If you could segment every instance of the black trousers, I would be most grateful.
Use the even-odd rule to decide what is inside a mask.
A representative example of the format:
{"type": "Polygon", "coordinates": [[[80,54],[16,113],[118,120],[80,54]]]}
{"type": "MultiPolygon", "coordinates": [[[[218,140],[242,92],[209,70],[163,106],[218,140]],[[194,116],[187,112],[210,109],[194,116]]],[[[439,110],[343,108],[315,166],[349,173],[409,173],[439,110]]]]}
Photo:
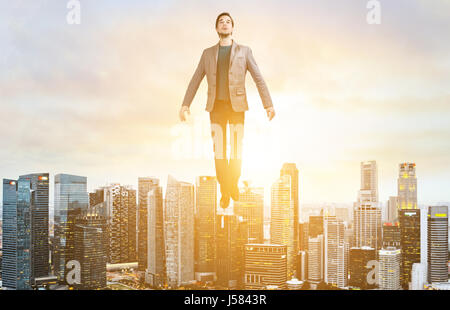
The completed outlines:
{"type": "Polygon", "coordinates": [[[217,179],[220,185],[221,195],[229,195],[232,187],[237,185],[241,174],[242,158],[242,143],[244,128],[245,112],[237,112],[232,109],[231,102],[227,101],[222,101],[216,100],[213,109],[210,113],[211,129],[211,133],[214,145],[215,165],[217,179]],[[227,159],[227,124],[229,124],[230,138],[230,160],[227,159]]]}

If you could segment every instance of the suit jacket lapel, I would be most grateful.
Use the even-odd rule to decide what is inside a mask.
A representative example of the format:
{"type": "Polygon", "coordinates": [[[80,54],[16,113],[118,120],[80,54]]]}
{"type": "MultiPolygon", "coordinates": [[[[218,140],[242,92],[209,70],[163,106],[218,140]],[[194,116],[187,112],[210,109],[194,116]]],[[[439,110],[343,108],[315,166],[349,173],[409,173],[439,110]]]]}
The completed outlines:
{"type": "Polygon", "coordinates": [[[236,53],[237,43],[236,44],[233,38],[232,43],[231,52],[230,56],[229,69],[230,69],[236,53]]]}

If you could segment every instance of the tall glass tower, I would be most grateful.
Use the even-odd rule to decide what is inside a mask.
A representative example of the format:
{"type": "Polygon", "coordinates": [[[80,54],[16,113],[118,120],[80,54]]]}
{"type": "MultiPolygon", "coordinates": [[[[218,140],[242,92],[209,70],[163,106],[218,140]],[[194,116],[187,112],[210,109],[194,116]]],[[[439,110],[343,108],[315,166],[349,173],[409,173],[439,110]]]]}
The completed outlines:
{"type": "Polygon", "coordinates": [[[31,185],[31,190],[33,190],[35,195],[31,209],[31,235],[32,269],[32,278],[44,277],[49,275],[49,173],[36,173],[34,174],[23,175],[19,177],[19,181],[23,179],[29,181],[31,185]]]}
{"type": "Polygon", "coordinates": [[[298,193],[299,189],[298,178],[298,170],[295,163],[284,163],[280,172],[280,177],[288,174],[291,178],[291,198],[294,204],[294,212],[293,217],[294,225],[293,230],[294,228],[293,250],[295,254],[298,252],[299,242],[298,237],[299,215],[299,197],[298,193]]]}
{"type": "Polygon", "coordinates": [[[215,176],[199,176],[196,180],[196,194],[195,217],[195,274],[196,280],[203,281],[213,281],[216,277],[215,269],[216,263],[216,255],[215,251],[216,241],[216,229],[217,187],[217,181],[215,176]]]}
{"type": "Polygon", "coordinates": [[[283,175],[271,186],[271,212],[270,235],[270,243],[274,244],[285,245],[287,246],[287,271],[288,279],[291,279],[294,275],[296,269],[295,266],[295,257],[296,253],[294,250],[294,202],[291,193],[291,177],[288,175],[283,175]]]}
{"type": "Polygon", "coordinates": [[[22,179],[18,180],[3,179],[3,230],[2,279],[2,287],[9,289],[15,289],[22,290],[31,289],[32,281],[31,256],[31,208],[34,191],[32,194],[30,181],[22,179]]]}
{"type": "Polygon", "coordinates": [[[147,244],[148,230],[147,221],[148,215],[147,211],[148,207],[148,193],[154,188],[159,185],[159,179],[155,178],[147,177],[138,177],[138,211],[137,215],[138,219],[137,232],[138,237],[137,242],[137,248],[138,270],[145,271],[147,267],[147,244]]]}
{"type": "Polygon", "coordinates": [[[168,284],[170,288],[178,287],[191,281],[194,280],[194,188],[193,184],[176,180],[175,178],[169,175],[168,177],[165,200],[164,217],[164,227],[166,258],[166,268],[168,284]]]}
{"type": "Polygon", "coordinates": [[[54,221],[55,229],[55,236],[54,271],[59,281],[63,282],[65,278],[65,266],[68,261],[75,259],[75,240],[74,236],[75,228],[75,219],[88,210],[87,177],[65,174],[57,174],[55,177],[54,221]]]}

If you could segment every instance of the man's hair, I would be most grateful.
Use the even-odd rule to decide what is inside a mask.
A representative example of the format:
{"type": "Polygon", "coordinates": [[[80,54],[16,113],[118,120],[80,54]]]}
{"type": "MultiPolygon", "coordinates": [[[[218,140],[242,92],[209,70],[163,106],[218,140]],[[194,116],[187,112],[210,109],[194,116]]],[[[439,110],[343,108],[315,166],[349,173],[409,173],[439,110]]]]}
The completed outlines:
{"type": "Polygon", "coordinates": [[[233,19],[229,13],[227,12],[222,12],[221,15],[220,13],[216,19],[215,25],[216,29],[220,18],[220,17],[224,16],[228,16],[231,20],[233,28],[234,27],[234,23],[233,19]]]}

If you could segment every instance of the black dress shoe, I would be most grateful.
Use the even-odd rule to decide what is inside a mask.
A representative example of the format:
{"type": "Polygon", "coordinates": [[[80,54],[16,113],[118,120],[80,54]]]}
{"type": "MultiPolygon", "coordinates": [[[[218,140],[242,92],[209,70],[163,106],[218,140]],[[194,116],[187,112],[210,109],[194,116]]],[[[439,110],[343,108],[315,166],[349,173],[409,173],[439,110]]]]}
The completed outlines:
{"type": "Polygon", "coordinates": [[[239,201],[240,195],[239,188],[237,184],[234,184],[231,188],[231,197],[233,200],[234,201],[239,201]]]}
{"type": "Polygon", "coordinates": [[[222,195],[221,199],[220,200],[220,207],[224,209],[226,209],[228,206],[230,202],[230,196],[228,195],[222,195]]]}

